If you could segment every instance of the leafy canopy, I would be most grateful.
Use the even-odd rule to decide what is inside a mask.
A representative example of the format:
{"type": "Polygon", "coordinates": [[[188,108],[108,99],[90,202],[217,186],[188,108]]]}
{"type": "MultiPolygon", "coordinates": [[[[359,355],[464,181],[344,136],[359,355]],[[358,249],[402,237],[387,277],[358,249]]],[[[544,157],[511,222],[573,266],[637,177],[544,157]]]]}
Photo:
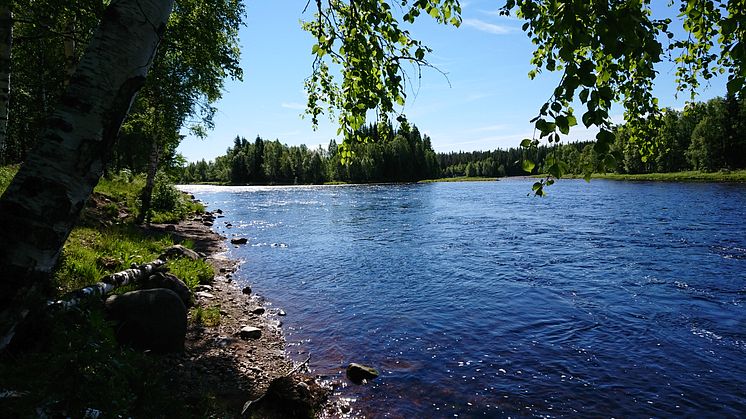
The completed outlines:
{"type": "MultiPolygon", "coordinates": [[[[612,104],[621,103],[632,137],[645,157],[658,146],[649,134],[662,115],[651,89],[657,74],[655,65],[667,59],[676,65],[677,89],[694,97],[701,83],[720,73],[728,74],[728,93],[740,97],[746,87],[746,47],[742,41],[746,32],[746,0],[669,0],[667,6],[677,10],[684,36],[678,39],[670,18],[656,19],[651,9],[652,0],[505,0],[500,8],[502,14],[516,17],[524,21],[522,28],[535,46],[529,78],[533,78],[544,70],[561,73],[561,79],[533,120],[537,135],[520,143],[528,152],[535,150],[541,140],[556,143],[578,123],[599,128],[595,149],[606,168],[614,169],[620,158],[611,151],[615,136],[609,114],[612,104]],[[571,104],[578,100],[584,108],[576,113],[571,104]]],[[[430,66],[426,57],[431,50],[401,27],[401,22],[413,23],[422,12],[445,24],[460,26],[461,6],[457,0],[403,0],[395,2],[384,0],[316,0],[314,18],[304,23],[304,28],[315,37],[313,73],[306,83],[308,94],[308,111],[315,125],[325,106],[339,111],[340,134],[345,134],[343,153],[349,158],[349,143],[357,140],[353,133],[364,123],[369,111],[375,111],[379,119],[386,121],[397,105],[403,105],[407,78],[404,64],[414,64],[418,76],[421,68],[430,66]],[[334,76],[338,72],[341,83],[334,76]]],[[[559,159],[549,166],[550,179],[563,176],[565,166],[559,159]]],[[[523,167],[530,171],[536,165],[527,157],[523,167]]],[[[537,193],[542,194],[544,182],[537,185],[537,193]]]]}
{"type": "Polygon", "coordinates": [[[327,1],[317,0],[314,18],[304,23],[303,27],[317,39],[311,51],[315,56],[312,75],[306,82],[308,97],[307,113],[311,116],[314,127],[318,122],[318,118],[324,111],[322,105],[326,103],[329,113],[339,111],[339,133],[346,137],[341,149],[343,162],[351,156],[350,142],[362,140],[355,134],[365,124],[368,111],[375,111],[383,127],[388,126],[388,115],[395,112],[395,107],[405,105],[407,75],[403,66],[410,64],[419,72],[422,67],[430,67],[425,55],[432,51],[420,41],[413,38],[408,30],[402,28],[401,21],[413,23],[423,12],[441,23],[457,26],[461,24],[461,8],[457,0],[404,0],[394,3],[385,0],[327,1]],[[334,75],[338,71],[342,81],[338,83],[334,75]]]}

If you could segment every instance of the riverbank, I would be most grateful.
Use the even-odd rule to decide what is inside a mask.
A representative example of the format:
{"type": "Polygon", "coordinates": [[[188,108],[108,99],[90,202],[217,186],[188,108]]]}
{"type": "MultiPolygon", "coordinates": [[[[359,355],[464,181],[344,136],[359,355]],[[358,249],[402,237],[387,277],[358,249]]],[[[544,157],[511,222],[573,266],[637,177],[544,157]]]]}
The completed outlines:
{"type": "MultiPolygon", "coordinates": [[[[240,262],[226,257],[227,240],[209,227],[222,214],[208,212],[197,202],[182,198],[178,210],[156,213],[154,219],[185,218],[179,221],[145,226],[135,224],[137,194],[141,188],[142,178],[128,176],[102,180],[84,209],[62,252],[59,265],[53,276],[54,298],[61,298],[68,292],[95,283],[106,275],[161,258],[167,249],[182,244],[186,250],[178,257],[168,257],[167,269],[184,282],[194,297],[194,305],[187,313],[187,329],[183,352],[164,354],[137,351],[118,344],[102,300],[94,299],[70,311],[40,313],[12,350],[0,355],[0,410],[10,417],[49,416],[80,417],[102,415],[106,417],[309,417],[319,410],[328,392],[286,357],[279,311],[265,309],[262,298],[237,285],[232,278],[240,262]],[[244,412],[248,402],[260,400],[244,412]]],[[[15,167],[0,168],[0,194],[15,173],[15,167]]],[[[114,291],[118,294],[135,290],[135,286],[129,285],[114,291]]]]}
{"type": "MultiPolygon", "coordinates": [[[[184,352],[170,362],[177,367],[172,381],[178,392],[194,400],[209,395],[214,402],[212,415],[218,414],[222,417],[239,417],[248,402],[263,399],[277,380],[284,380],[307,391],[302,395],[287,393],[279,394],[274,390],[272,398],[290,398],[284,401],[285,406],[274,404],[254,405],[245,413],[250,417],[286,417],[288,407],[295,408],[305,405],[304,409],[318,410],[326,397],[328,390],[319,386],[312,377],[302,374],[285,354],[285,343],[281,327],[281,318],[285,313],[277,309],[265,309],[263,298],[252,293],[250,287],[240,287],[232,278],[240,262],[226,257],[226,238],[213,231],[210,226],[216,214],[207,212],[207,217],[202,215],[174,224],[156,224],[149,226],[152,231],[170,234],[176,241],[192,243],[194,250],[205,255],[204,259],[214,268],[215,276],[209,287],[198,287],[196,304],[190,314],[192,321],[188,328],[184,352]],[[248,326],[257,334],[247,340],[240,335],[248,326]]],[[[299,417],[302,413],[292,410],[293,416],[299,417]]]]}
{"type": "MultiPolygon", "coordinates": [[[[746,170],[737,170],[735,171],[704,172],[700,171],[690,171],[667,173],[634,174],[594,173],[590,179],[601,179],[627,181],[646,181],[669,182],[736,182],[741,183],[746,182],[746,170]]],[[[566,175],[562,178],[579,179],[584,178],[584,175],[566,175]]],[[[539,178],[544,177],[547,175],[537,175],[533,177],[539,178]]]]}
{"type": "Polygon", "coordinates": [[[454,177],[452,178],[446,178],[428,179],[417,182],[418,183],[426,183],[447,182],[480,182],[499,181],[499,178],[491,177],[454,177]]]}

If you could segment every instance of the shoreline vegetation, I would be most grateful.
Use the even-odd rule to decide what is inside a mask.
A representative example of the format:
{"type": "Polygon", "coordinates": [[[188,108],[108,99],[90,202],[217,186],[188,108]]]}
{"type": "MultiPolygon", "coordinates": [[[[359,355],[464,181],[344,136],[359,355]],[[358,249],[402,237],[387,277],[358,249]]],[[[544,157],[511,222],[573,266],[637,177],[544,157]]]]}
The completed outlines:
{"type": "MultiPolygon", "coordinates": [[[[670,182],[704,182],[727,183],[746,183],[746,170],[709,172],[699,171],[686,171],[666,173],[623,174],[611,173],[593,173],[590,179],[596,179],[622,181],[670,182]]],[[[562,179],[584,179],[583,175],[566,175],[562,179]]],[[[548,176],[547,175],[534,175],[533,178],[540,178],[548,176]]]]}
{"type": "Polygon", "coordinates": [[[643,150],[627,123],[613,127],[613,142],[583,141],[568,143],[543,144],[526,139],[516,148],[481,151],[437,153],[433,150],[431,137],[420,132],[416,125],[388,126],[364,126],[355,135],[362,140],[346,145],[348,149],[343,151],[333,139],[327,148],[312,149],[305,145],[289,146],[278,139],[271,141],[257,137],[253,143],[238,135],[225,154],[208,162],[203,160],[173,169],[180,183],[211,182],[237,184],[352,184],[430,181],[458,181],[464,178],[499,178],[550,173],[556,178],[593,176],[606,179],[704,181],[742,181],[738,171],[746,169],[746,100],[718,97],[705,102],[691,103],[682,111],[665,109],[657,126],[649,132],[658,146],[643,150]],[[617,175],[597,175],[606,172],[617,175]]]}
{"type": "MultiPolygon", "coordinates": [[[[628,174],[604,173],[593,173],[590,179],[597,179],[623,181],[679,182],[706,182],[729,183],[746,183],[746,169],[742,170],[712,172],[696,171],[686,171],[666,173],[628,174]]],[[[549,174],[539,174],[527,176],[511,176],[499,178],[493,177],[468,177],[462,176],[420,180],[414,183],[425,184],[429,183],[470,182],[491,182],[503,180],[526,178],[544,178],[549,174]]],[[[193,182],[192,185],[235,186],[292,186],[292,184],[233,184],[226,182],[193,182]]],[[[387,183],[356,183],[336,181],[323,183],[324,186],[347,185],[390,184],[396,184],[395,182],[387,183]]],[[[567,174],[560,179],[583,179],[584,175],[576,174],[567,174]]]]}
{"type": "MultiPolygon", "coordinates": [[[[98,282],[103,276],[162,258],[172,249],[183,249],[179,255],[167,257],[168,272],[186,284],[193,306],[187,310],[187,326],[183,352],[160,354],[149,351],[142,352],[119,344],[116,328],[103,300],[92,298],[70,311],[38,314],[29,328],[19,333],[17,346],[4,354],[0,367],[3,396],[0,400],[0,410],[10,417],[50,416],[89,417],[192,417],[309,417],[323,407],[329,390],[299,370],[285,354],[284,341],[277,310],[265,309],[262,298],[251,293],[249,286],[241,290],[233,279],[239,262],[225,258],[226,238],[212,231],[211,225],[223,212],[209,212],[200,202],[168,185],[160,186],[156,202],[173,204],[170,208],[158,207],[152,217],[161,222],[148,225],[136,225],[138,195],[144,183],[144,177],[121,173],[101,180],[65,245],[60,262],[53,276],[52,299],[64,298],[67,293],[98,282]],[[288,385],[310,389],[305,399],[289,400],[288,385]],[[240,333],[246,327],[256,328],[262,334],[246,340],[240,333]],[[243,416],[242,411],[247,401],[262,399],[243,416]],[[285,384],[278,391],[277,380],[285,384]]],[[[0,194],[6,189],[18,166],[0,167],[0,194]]],[[[118,288],[112,294],[119,295],[149,285],[142,283],[118,288]]],[[[158,324],[162,319],[151,318],[147,321],[158,324]]],[[[326,409],[340,408],[336,404],[326,409]]]]}

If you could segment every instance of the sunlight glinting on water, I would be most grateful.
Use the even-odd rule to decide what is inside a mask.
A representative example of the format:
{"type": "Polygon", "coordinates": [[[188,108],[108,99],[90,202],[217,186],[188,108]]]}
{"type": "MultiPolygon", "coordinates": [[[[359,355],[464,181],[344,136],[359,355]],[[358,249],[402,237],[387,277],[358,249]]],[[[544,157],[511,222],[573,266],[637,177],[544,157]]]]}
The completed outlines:
{"type": "Polygon", "coordinates": [[[245,261],[236,277],[288,313],[283,326],[290,356],[311,355],[313,372],[341,383],[336,396],[351,402],[353,416],[639,416],[735,415],[746,410],[746,371],[742,361],[746,351],[746,250],[746,189],[743,185],[631,183],[564,181],[551,188],[549,198],[527,197],[530,180],[505,180],[498,182],[403,185],[255,187],[187,186],[183,187],[226,215],[216,227],[223,235],[249,238],[249,246],[232,247],[228,254],[245,261]],[[364,386],[351,385],[342,374],[349,362],[360,362],[379,368],[382,376],[364,386]]]}

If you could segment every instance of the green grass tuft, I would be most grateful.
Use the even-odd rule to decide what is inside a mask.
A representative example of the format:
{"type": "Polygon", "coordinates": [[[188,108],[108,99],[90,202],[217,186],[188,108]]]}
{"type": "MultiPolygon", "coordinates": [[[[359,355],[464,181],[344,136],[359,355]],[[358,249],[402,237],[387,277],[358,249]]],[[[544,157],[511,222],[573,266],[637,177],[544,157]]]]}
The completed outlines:
{"type": "Polygon", "coordinates": [[[213,327],[219,325],[221,320],[220,307],[218,304],[217,306],[204,307],[198,306],[191,310],[190,315],[190,319],[193,324],[200,326],[209,327],[213,327]]]}
{"type": "Polygon", "coordinates": [[[214,278],[214,271],[211,265],[202,260],[193,260],[186,258],[182,258],[169,261],[167,265],[172,274],[181,279],[193,291],[199,284],[208,284],[212,282],[214,278]]]}
{"type": "Polygon", "coordinates": [[[173,245],[173,239],[168,235],[156,236],[144,233],[136,227],[131,225],[112,226],[102,230],[85,227],[79,227],[73,230],[64,247],[54,278],[56,288],[63,293],[95,283],[103,276],[129,268],[133,264],[140,264],[149,262],[157,258],[166,247],[173,245]]]}

